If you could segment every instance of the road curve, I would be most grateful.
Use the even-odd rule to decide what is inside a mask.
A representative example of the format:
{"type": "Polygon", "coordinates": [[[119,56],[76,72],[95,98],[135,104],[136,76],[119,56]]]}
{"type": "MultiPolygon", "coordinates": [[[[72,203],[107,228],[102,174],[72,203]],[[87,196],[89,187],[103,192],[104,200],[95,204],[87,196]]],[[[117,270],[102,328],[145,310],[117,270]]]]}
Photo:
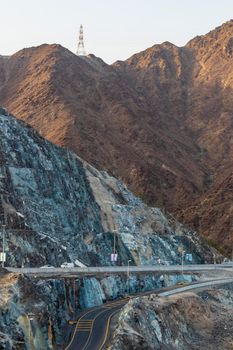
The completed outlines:
{"type": "Polygon", "coordinates": [[[68,345],[65,348],[65,350],[102,350],[108,338],[110,322],[113,315],[120,311],[121,308],[132,298],[139,296],[149,295],[155,293],[161,296],[168,296],[200,288],[210,287],[221,284],[229,283],[233,283],[233,278],[219,278],[203,282],[196,282],[192,284],[180,287],[174,286],[171,288],[150,291],[148,292],[142,293],[113,302],[104,304],[100,306],[87,311],[78,319],[70,340],[68,345]]]}
{"type": "Polygon", "coordinates": [[[125,298],[115,302],[107,303],[98,307],[85,312],[82,316],[78,319],[69,343],[65,348],[65,350],[91,350],[102,349],[107,339],[109,330],[110,321],[113,315],[117,313],[129,300],[131,298],[125,298]]]}

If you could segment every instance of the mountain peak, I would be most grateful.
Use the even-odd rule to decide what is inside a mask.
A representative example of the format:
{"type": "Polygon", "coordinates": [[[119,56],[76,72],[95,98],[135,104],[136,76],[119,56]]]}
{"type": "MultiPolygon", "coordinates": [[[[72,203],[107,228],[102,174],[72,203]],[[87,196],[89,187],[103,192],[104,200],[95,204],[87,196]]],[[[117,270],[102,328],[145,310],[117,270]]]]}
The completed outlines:
{"type": "MultiPolygon", "coordinates": [[[[125,61],[129,66],[133,66],[137,69],[144,69],[158,64],[158,63],[161,59],[165,59],[169,56],[172,56],[178,54],[179,48],[175,45],[168,41],[166,41],[161,44],[156,44],[151,47],[144,50],[140,52],[135,54],[129,58],[125,61]]],[[[117,65],[121,64],[120,62],[115,64],[117,65]]]]}
{"type": "Polygon", "coordinates": [[[47,44],[45,43],[38,46],[24,48],[13,55],[11,57],[18,57],[22,58],[39,56],[43,57],[48,56],[55,54],[66,55],[72,55],[77,56],[61,45],[59,44],[47,44]]]}
{"type": "Polygon", "coordinates": [[[201,47],[206,46],[204,47],[212,46],[214,47],[226,45],[229,40],[233,37],[233,21],[232,19],[210,31],[206,34],[199,36],[197,36],[191,40],[186,44],[186,47],[192,48],[197,47],[201,47]]]}

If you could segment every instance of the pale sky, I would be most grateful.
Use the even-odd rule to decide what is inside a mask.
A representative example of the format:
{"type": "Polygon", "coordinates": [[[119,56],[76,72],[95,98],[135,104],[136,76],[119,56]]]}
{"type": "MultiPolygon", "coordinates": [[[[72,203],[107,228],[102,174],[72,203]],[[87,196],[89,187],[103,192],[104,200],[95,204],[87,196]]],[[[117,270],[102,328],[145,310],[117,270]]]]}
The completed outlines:
{"type": "Polygon", "coordinates": [[[0,46],[0,55],[10,55],[25,47],[35,46],[45,43],[58,43],[74,52],[76,51],[80,23],[84,24],[84,36],[86,51],[102,58],[106,63],[111,63],[119,59],[123,60],[135,53],[143,50],[155,44],[169,41],[179,46],[183,45],[194,36],[204,34],[225,22],[233,17],[233,0],[117,0],[14,0],[0,0],[1,25],[0,46]]]}

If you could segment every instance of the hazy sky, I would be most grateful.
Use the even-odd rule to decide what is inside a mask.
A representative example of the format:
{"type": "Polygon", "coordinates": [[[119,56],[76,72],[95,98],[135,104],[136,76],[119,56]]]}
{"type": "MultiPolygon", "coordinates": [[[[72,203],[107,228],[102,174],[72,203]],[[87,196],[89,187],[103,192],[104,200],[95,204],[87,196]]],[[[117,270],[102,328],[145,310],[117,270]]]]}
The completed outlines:
{"type": "Polygon", "coordinates": [[[84,24],[85,45],[88,53],[93,53],[110,63],[118,59],[125,59],[131,55],[155,44],[165,41],[170,41],[177,45],[181,46],[196,35],[200,35],[205,33],[233,17],[233,0],[117,0],[7,0],[0,0],[1,25],[0,46],[0,54],[6,55],[11,54],[24,47],[36,46],[45,43],[59,43],[72,51],[76,51],[80,23],[84,24]]]}

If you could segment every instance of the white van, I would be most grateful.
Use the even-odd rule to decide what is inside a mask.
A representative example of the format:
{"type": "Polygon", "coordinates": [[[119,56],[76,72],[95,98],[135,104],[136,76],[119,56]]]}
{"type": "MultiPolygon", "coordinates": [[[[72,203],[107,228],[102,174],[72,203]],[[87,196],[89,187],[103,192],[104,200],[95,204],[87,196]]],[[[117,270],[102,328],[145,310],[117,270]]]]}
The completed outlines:
{"type": "Polygon", "coordinates": [[[61,268],[73,268],[74,267],[74,263],[73,262],[69,262],[68,264],[68,262],[64,262],[63,264],[62,262],[61,268]]]}

